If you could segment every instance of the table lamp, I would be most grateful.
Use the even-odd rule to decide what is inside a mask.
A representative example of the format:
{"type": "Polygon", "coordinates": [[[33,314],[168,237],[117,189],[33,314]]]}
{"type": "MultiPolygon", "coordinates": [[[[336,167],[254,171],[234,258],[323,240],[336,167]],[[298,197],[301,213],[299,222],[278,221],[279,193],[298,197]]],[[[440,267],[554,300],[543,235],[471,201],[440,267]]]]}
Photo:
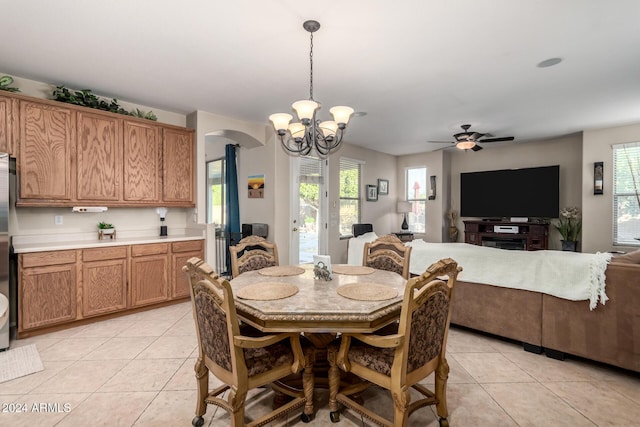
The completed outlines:
{"type": "Polygon", "coordinates": [[[408,230],[409,227],[407,221],[407,215],[411,210],[411,203],[410,203],[406,201],[401,201],[397,203],[397,213],[399,213],[403,214],[403,222],[401,226],[402,230],[408,230]]]}

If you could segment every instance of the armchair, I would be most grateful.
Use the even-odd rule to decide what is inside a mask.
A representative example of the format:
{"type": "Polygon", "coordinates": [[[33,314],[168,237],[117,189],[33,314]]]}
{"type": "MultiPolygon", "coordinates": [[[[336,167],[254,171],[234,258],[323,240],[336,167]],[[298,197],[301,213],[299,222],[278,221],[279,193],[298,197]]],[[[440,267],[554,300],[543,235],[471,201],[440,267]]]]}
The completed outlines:
{"type": "Polygon", "coordinates": [[[230,246],[229,249],[231,260],[232,277],[236,277],[246,271],[251,271],[273,266],[279,266],[278,253],[276,244],[267,242],[264,238],[253,235],[241,239],[237,245],[230,246]]]}
{"type": "Polygon", "coordinates": [[[396,272],[406,279],[409,279],[409,270],[410,258],[412,247],[404,245],[400,239],[393,235],[386,235],[380,237],[374,241],[365,243],[363,254],[363,265],[382,270],[391,271],[396,272]]]}
{"type": "Polygon", "coordinates": [[[454,260],[447,258],[434,263],[421,275],[410,279],[406,285],[399,323],[390,325],[394,330],[379,331],[375,334],[343,334],[337,356],[335,347],[330,348],[328,356],[330,367],[329,376],[331,421],[339,422],[338,401],[381,426],[395,427],[406,426],[410,414],[423,406],[436,405],[440,426],[447,427],[446,385],[449,369],[445,356],[445,352],[451,312],[452,292],[458,273],[462,270],[454,260]],[[390,391],[394,405],[393,421],[388,420],[363,405],[356,396],[373,383],[390,391]],[[363,381],[340,388],[340,374],[337,367],[348,373],[354,374],[363,381]],[[435,371],[435,392],[419,383],[435,371]],[[410,388],[414,388],[424,396],[418,400],[411,402],[410,388]]]}
{"type": "Polygon", "coordinates": [[[197,394],[196,415],[192,422],[193,426],[202,426],[208,403],[218,406],[229,412],[232,426],[237,427],[243,426],[254,427],[265,425],[282,415],[303,406],[306,400],[302,391],[295,390],[278,381],[294,373],[298,373],[303,368],[304,358],[298,333],[286,333],[265,335],[247,325],[239,325],[233,295],[229,281],[220,278],[204,261],[192,257],[183,268],[190,281],[193,312],[197,333],[199,352],[195,367],[198,390],[197,394]],[[271,383],[271,388],[294,399],[264,416],[245,424],[245,402],[248,391],[271,383]],[[210,372],[224,384],[209,392],[209,372],[210,372]],[[226,398],[221,397],[228,391],[226,398]]]}

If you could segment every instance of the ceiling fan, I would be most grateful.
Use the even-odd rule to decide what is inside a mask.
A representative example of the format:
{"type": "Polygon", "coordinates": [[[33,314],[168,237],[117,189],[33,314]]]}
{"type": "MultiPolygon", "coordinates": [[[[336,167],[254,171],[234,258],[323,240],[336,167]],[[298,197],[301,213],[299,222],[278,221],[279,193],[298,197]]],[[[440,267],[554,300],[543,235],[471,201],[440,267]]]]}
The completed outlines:
{"type": "MultiPolygon", "coordinates": [[[[504,141],[510,141],[514,140],[514,136],[504,137],[494,137],[489,133],[481,133],[469,130],[471,126],[470,124],[465,124],[460,126],[464,131],[453,135],[455,140],[450,143],[454,143],[458,149],[465,150],[471,149],[473,151],[478,151],[484,148],[477,143],[499,142],[504,141]]],[[[428,141],[435,143],[441,143],[445,141],[428,141]]]]}

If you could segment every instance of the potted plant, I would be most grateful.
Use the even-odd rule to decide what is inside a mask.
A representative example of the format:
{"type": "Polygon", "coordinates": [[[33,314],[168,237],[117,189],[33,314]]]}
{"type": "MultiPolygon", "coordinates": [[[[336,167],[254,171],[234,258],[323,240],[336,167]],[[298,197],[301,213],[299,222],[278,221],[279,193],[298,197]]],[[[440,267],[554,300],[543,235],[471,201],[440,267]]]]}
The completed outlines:
{"type": "Polygon", "coordinates": [[[558,230],[562,237],[561,244],[562,242],[562,250],[567,251],[576,251],[579,236],[581,232],[582,224],[580,217],[580,213],[578,207],[569,207],[561,210],[560,214],[559,223],[554,227],[558,230]]]}
{"type": "Polygon", "coordinates": [[[102,236],[109,235],[112,240],[115,236],[115,228],[113,224],[104,222],[105,221],[102,221],[98,223],[98,231],[100,241],[104,237],[102,236]]]}

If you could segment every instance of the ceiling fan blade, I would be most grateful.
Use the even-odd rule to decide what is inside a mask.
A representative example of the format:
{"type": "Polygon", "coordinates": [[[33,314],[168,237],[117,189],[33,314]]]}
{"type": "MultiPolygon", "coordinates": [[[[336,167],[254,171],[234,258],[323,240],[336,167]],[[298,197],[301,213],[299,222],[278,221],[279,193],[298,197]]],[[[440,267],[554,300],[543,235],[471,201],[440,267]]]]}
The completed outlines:
{"type": "Polygon", "coordinates": [[[456,142],[453,141],[427,141],[427,143],[438,143],[442,144],[446,143],[450,143],[452,144],[456,142]]]}
{"type": "Polygon", "coordinates": [[[508,137],[504,137],[492,138],[484,139],[477,142],[479,142],[483,143],[488,142],[493,142],[510,141],[514,140],[514,137],[512,136],[508,137]]]}
{"type": "Polygon", "coordinates": [[[473,151],[479,151],[483,149],[484,148],[477,144],[475,145],[470,149],[473,151]]]}

